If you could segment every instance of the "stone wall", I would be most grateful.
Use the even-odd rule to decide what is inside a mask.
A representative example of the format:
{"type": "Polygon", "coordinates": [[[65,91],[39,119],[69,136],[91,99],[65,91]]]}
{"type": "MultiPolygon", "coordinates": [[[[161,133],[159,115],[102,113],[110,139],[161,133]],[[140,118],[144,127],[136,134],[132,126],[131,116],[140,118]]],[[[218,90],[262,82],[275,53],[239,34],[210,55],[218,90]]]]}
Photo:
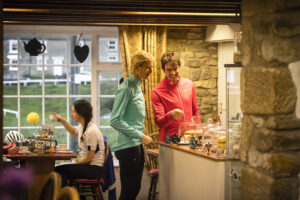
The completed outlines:
{"type": "Polygon", "coordinates": [[[242,2],[242,24],[243,36],[242,43],[243,67],[241,75],[241,106],[244,116],[243,121],[241,143],[241,161],[245,163],[241,177],[241,199],[256,199],[283,199],[294,200],[299,199],[299,179],[298,175],[300,171],[300,120],[296,118],[295,109],[297,97],[295,84],[292,79],[291,73],[288,67],[289,64],[300,60],[300,0],[283,1],[277,0],[268,0],[264,1],[256,0],[247,0],[242,2]]]}
{"type": "Polygon", "coordinates": [[[167,51],[175,51],[179,52],[184,62],[180,70],[181,76],[187,78],[191,79],[194,83],[195,88],[196,92],[199,111],[202,121],[205,121],[209,118],[217,119],[217,108],[218,100],[217,96],[218,94],[217,86],[218,70],[217,64],[218,62],[217,43],[211,43],[205,42],[205,29],[203,28],[180,29],[176,28],[168,28],[167,35],[167,51]]]}

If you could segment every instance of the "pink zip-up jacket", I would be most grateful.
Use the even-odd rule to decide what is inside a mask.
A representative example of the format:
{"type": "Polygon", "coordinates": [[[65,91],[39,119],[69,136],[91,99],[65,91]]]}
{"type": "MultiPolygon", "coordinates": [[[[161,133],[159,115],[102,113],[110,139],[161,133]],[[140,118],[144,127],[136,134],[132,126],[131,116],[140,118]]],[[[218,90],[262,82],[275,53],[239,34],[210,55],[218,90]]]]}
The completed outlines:
{"type": "Polygon", "coordinates": [[[159,126],[159,141],[165,141],[166,135],[173,135],[178,134],[178,130],[179,126],[182,122],[190,122],[192,117],[195,116],[195,120],[200,121],[200,115],[198,111],[197,101],[194,86],[192,81],[188,79],[184,78],[180,78],[176,83],[171,83],[166,77],[152,90],[151,94],[152,106],[154,111],[155,119],[156,124],[159,126]],[[172,119],[171,111],[177,108],[181,109],[184,113],[183,117],[178,120],[172,119]]]}

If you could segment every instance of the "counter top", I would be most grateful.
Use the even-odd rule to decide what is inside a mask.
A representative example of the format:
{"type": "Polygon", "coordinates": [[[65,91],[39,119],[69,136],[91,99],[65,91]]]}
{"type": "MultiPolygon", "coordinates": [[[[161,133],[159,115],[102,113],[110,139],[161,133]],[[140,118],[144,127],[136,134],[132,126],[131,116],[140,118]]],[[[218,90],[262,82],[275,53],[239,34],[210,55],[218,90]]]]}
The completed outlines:
{"type": "Polygon", "coordinates": [[[164,142],[158,142],[158,144],[162,145],[167,146],[174,149],[186,152],[199,156],[216,161],[222,161],[231,160],[231,159],[224,157],[217,157],[216,158],[215,153],[210,153],[208,156],[207,152],[199,152],[199,146],[196,147],[196,149],[191,149],[189,145],[182,145],[172,144],[168,144],[164,142]]]}

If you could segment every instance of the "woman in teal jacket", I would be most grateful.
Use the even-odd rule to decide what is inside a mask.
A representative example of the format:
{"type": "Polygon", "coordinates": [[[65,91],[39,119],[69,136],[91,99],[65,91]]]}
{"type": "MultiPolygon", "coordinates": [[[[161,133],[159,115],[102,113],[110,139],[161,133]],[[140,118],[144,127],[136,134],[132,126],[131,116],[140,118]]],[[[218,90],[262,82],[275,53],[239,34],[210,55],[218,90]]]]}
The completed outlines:
{"type": "Polygon", "coordinates": [[[110,121],[110,125],[119,132],[117,139],[112,145],[112,151],[114,151],[116,156],[119,161],[120,169],[121,189],[120,200],[134,200],[140,191],[142,175],[144,166],[144,153],[142,143],[147,145],[153,142],[151,137],[144,135],[145,105],[144,98],[141,87],[142,80],[147,79],[152,72],[152,68],[154,60],[153,56],[144,51],[137,51],[132,57],[131,63],[132,69],[132,73],[119,87],[115,94],[115,99],[110,121]]]}

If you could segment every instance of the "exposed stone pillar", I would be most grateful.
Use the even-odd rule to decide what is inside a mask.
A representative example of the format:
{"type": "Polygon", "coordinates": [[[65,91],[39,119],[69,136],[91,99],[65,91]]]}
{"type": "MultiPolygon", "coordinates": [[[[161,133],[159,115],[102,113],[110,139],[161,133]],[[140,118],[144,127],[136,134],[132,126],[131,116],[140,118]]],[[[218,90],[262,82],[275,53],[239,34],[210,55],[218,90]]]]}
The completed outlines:
{"type": "Polygon", "coordinates": [[[281,199],[296,200],[300,197],[299,190],[299,180],[298,175],[300,171],[300,120],[296,118],[295,112],[297,96],[295,84],[292,79],[290,71],[288,67],[289,64],[300,60],[300,0],[294,0],[284,1],[282,0],[242,0],[242,22],[243,40],[242,44],[243,64],[243,69],[241,75],[241,105],[244,116],[243,121],[241,145],[241,160],[245,165],[242,171],[241,182],[241,199],[269,199],[281,199]]]}

